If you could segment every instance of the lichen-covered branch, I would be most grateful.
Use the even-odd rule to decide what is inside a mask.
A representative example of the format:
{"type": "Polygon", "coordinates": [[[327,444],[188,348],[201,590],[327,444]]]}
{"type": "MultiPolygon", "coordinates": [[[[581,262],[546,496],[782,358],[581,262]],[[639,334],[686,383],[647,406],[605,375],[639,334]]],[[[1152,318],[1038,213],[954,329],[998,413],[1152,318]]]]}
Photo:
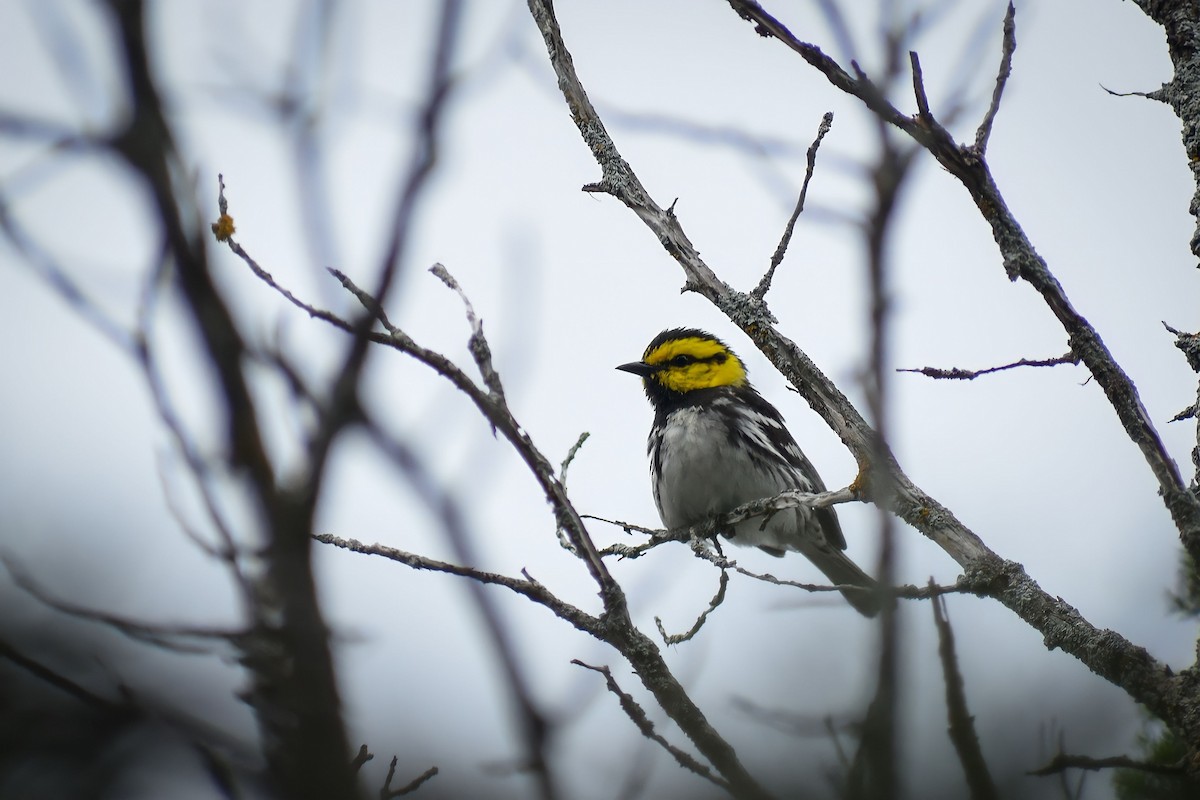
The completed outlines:
{"type": "MultiPolygon", "coordinates": [[[[610,193],[638,215],[683,269],[686,289],[702,294],[739,326],[830,426],[859,462],[862,494],[871,499],[871,475],[884,469],[890,477],[890,510],[930,538],[965,568],[965,579],[974,592],[996,598],[1046,637],[1048,646],[1062,648],[1196,741],[1200,741],[1200,695],[1186,676],[1180,676],[1119,635],[1095,628],[1064,602],[1047,593],[1017,565],[1002,559],[950,511],[913,484],[861,414],[795,343],[775,330],[766,304],[725,284],[699,257],[674,215],[655,204],[617,149],[582,87],[549,2],[529,0],[529,7],[541,33],[558,82],[578,130],[601,168],[602,181],[587,187],[610,193]]],[[[1108,396],[1123,425],[1148,462],[1189,552],[1200,555],[1200,503],[1188,492],[1139,399],[1132,381],[1118,366],[1091,325],[1074,308],[1005,205],[985,163],[972,146],[959,146],[944,128],[929,120],[912,118],[898,111],[860,69],[852,76],[818,48],[797,39],[755,2],[728,0],[739,15],[754,22],[760,35],[777,38],[822,72],[838,88],[859,98],[883,120],[909,134],[965,185],[992,228],[1010,277],[1025,279],[1039,291],[1066,330],[1071,350],[1087,365],[1108,396]]]]}
{"type": "Polygon", "coordinates": [[[1022,367],[1045,367],[1056,366],[1069,363],[1077,364],[1078,360],[1073,353],[1069,352],[1060,356],[1044,359],[1027,359],[1023,358],[1003,365],[975,370],[970,370],[959,368],[938,368],[934,367],[906,368],[897,369],[898,372],[917,373],[936,379],[961,380],[973,380],[981,376],[1022,367]]]}
{"type": "MultiPolygon", "coordinates": [[[[391,323],[378,300],[338,270],[329,270],[384,330],[365,332],[366,340],[400,351],[434,370],[467,396],[494,430],[508,441],[524,461],[552,507],[558,525],[597,585],[604,611],[594,624],[555,602],[554,596],[535,592],[533,582],[519,583],[510,579],[493,581],[479,573],[448,565],[431,566],[429,561],[378,546],[327,537],[319,540],[371,554],[382,555],[418,568],[439,569],[483,581],[501,583],[544,605],[611,646],[626,658],[660,705],[740,797],[765,798],[770,796],[742,765],[734,749],[716,731],[671,672],[654,642],[633,624],[623,590],[610,573],[551,462],[539,450],[508,408],[503,392],[494,388],[498,383],[485,340],[471,349],[485,385],[478,384],[446,356],[417,344],[408,334],[391,323]]],[[[327,311],[308,304],[279,284],[241,248],[234,249],[259,278],[308,314],[352,335],[357,335],[357,327],[327,311]]],[[[482,327],[472,324],[472,336],[482,340],[482,327]]]]}
{"type": "MultiPolygon", "coordinates": [[[[824,74],[834,86],[862,101],[885,122],[908,134],[964,185],[992,231],[1009,278],[1027,281],[1039,294],[1067,333],[1070,350],[1086,365],[1107,396],[1129,438],[1140,449],[1158,483],[1161,495],[1179,532],[1182,543],[1194,560],[1200,563],[1200,501],[1185,488],[1178,467],[1168,453],[1131,380],[1110,353],[1097,331],[1072,305],[1065,292],[1006,205],[982,152],[975,144],[960,145],[927,109],[915,116],[907,116],[894,107],[864,73],[852,77],[814,45],[798,40],[788,29],[753,0],[727,0],[741,17],[755,23],[758,34],[779,40],[824,74]]],[[[919,73],[914,71],[914,93],[920,99],[925,94],[919,73]]],[[[1005,42],[1016,41],[1012,22],[1006,22],[1005,42]]]]}
{"type": "Polygon", "coordinates": [[[1197,225],[1189,244],[1192,253],[1200,259],[1200,4],[1186,0],[1175,2],[1167,0],[1133,0],[1147,16],[1163,27],[1174,72],[1173,78],[1158,90],[1143,95],[1167,103],[1174,111],[1182,123],[1181,136],[1187,163],[1197,187],[1188,211],[1197,219],[1197,225]]]}

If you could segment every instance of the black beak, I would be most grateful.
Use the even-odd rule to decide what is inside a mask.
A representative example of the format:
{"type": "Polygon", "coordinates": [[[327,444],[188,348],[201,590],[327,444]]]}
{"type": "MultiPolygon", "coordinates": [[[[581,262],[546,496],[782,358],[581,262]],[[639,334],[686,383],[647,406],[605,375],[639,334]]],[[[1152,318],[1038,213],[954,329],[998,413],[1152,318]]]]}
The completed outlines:
{"type": "Polygon", "coordinates": [[[642,362],[633,362],[621,365],[616,367],[617,370],[629,372],[644,378],[649,376],[655,372],[656,368],[642,362]]]}

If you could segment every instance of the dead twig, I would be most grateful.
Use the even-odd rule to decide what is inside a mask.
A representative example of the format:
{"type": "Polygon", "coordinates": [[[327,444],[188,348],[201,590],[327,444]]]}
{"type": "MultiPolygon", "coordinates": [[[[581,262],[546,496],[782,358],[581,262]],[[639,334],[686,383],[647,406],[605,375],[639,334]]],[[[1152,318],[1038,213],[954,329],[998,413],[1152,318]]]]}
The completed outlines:
{"type": "MultiPolygon", "coordinates": [[[[973,800],[999,800],[999,795],[983,754],[966,699],[963,680],[955,651],[954,635],[946,613],[945,603],[943,597],[934,597],[931,604],[939,641],[939,655],[942,667],[949,724],[949,736],[956,750],[973,800]]],[[[934,585],[932,578],[929,583],[931,589],[934,585]]]]}
{"type": "Polygon", "coordinates": [[[797,221],[804,208],[809,185],[815,171],[816,155],[823,138],[831,128],[834,114],[826,111],[819,126],[816,137],[807,151],[807,166],[796,206],[786,225],[783,235],[771,259],[768,269],[756,287],[751,291],[750,296],[762,301],[770,288],[774,273],[786,254],[797,221]]]}
{"type": "Polygon", "coordinates": [[[394,778],[399,757],[394,756],[390,763],[384,783],[380,790],[379,795],[380,800],[387,800],[412,793],[429,780],[439,774],[439,768],[435,766],[431,767],[404,786],[395,789],[391,789],[391,783],[394,778]]]}
{"type": "Polygon", "coordinates": [[[976,132],[974,150],[980,157],[984,156],[1007,81],[1011,73],[1013,55],[1016,48],[1015,25],[1015,9],[1013,3],[1009,1],[1003,24],[1003,36],[1001,60],[990,104],[976,132]]]}
{"type": "Polygon", "coordinates": [[[719,586],[718,591],[710,601],[708,606],[699,616],[689,630],[681,634],[667,634],[660,617],[655,617],[655,624],[665,644],[673,645],[688,641],[694,637],[703,626],[709,615],[724,601],[728,582],[728,570],[723,569],[720,573],[719,586]]]}
{"type": "Polygon", "coordinates": [[[966,380],[973,380],[980,376],[1022,367],[1047,367],[1065,364],[1079,364],[1079,359],[1071,351],[1060,356],[1044,359],[1027,359],[1023,358],[1015,362],[993,367],[976,370],[967,370],[959,368],[936,368],[932,367],[912,368],[898,368],[896,372],[917,373],[935,379],[966,380]]]}
{"type": "Polygon", "coordinates": [[[672,756],[681,766],[727,791],[732,791],[728,783],[687,753],[669,743],[662,735],[658,733],[646,713],[632,696],[622,690],[607,666],[594,666],[574,658],[571,663],[604,676],[608,690],[616,696],[622,709],[644,736],[658,744],[672,756]]]}
{"type": "Polygon", "coordinates": [[[1059,753],[1047,764],[1026,774],[1034,776],[1047,776],[1060,773],[1069,769],[1080,769],[1090,771],[1117,768],[1137,770],[1155,774],[1180,775],[1186,773],[1187,765],[1186,758],[1168,765],[1136,760],[1124,755],[1111,757],[1097,758],[1082,755],[1059,753]]]}

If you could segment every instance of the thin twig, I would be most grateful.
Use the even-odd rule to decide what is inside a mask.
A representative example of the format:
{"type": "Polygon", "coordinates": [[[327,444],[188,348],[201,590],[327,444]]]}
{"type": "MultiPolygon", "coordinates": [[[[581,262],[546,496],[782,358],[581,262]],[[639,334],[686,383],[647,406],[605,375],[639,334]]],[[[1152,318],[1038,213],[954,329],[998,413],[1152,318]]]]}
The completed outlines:
{"type": "MultiPolygon", "coordinates": [[[[969,147],[958,144],[944,126],[921,123],[900,111],[860,75],[854,78],[816,46],[803,42],[753,0],[728,0],[739,16],[754,23],[758,33],[776,38],[824,74],[833,86],[859,99],[882,120],[908,134],[964,185],[992,230],[1010,280],[1024,279],[1036,290],[1067,333],[1072,351],[1080,358],[1103,389],[1131,441],[1139,447],[1159,486],[1160,494],[1191,557],[1200,562],[1200,500],[1189,491],[1153,423],[1131,379],[1118,364],[1093,326],[1075,309],[1063,289],[1008,208],[985,161],[969,147]]],[[[875,439],[857,414],[846,415],[842,398],[820,381],[804,375],[805,396],[863,462],[875,439]],[[838,400],[836,412],[827,405],[827,395],[838,400]]],[[[987,548],[956,519],[950,526],[916,526],[933,537],[962,564],[983,555],[987,548]]],[[[797,361],[805,361],[790,342],[785,342],[773,330],[759,325],[750,334],[768,356],[778,356],[780,369],[796,383],[797,361]]],[[[1138,681],[1118,677],[1082,649],[1074,648],[1071,653],[1136,695],[1139,701],[1162,705],[1143,691],[1150,685],[1161,687],[1153,693],[1164,698],[1160,680],[1138,681]]],[[[1023,600],[1033,597],[1028,592],[1004,594],[1004,602],[1045,633],[1044,620],[1023,600]]],[[[905,477],[900,481],[903,486],[901,516],[911,523],[915,486],[905,477]]],[[[722,310],[730,306],[727,294],[712,287],[705,295],[717,295],[713,302],[722,310]]],[[[1038,605],[1054,602],[1045,592],[1037,592],[1038,605]]]]}
{"type": "Polygon", "coordinates": [[[1185,332],[1174,328],[1163,320],[1162,324],[1167,331],[1176,337],[1175,346],[1184,353],[1190,368],[1194,371],[1200,373],[1200,334],[1185,332]]]}
{"type": "Polygon", "coordinates": [[[1167,421],[1172,422],[1177,422],[1198,417],[1197,416],[1198,410],[1197,404],[1192,404],[1179,412],[1167,421]]]}
{"type": "Polygon", "coordinates": [[[974,147],[975,152],[981,157],[985,155],[987,146],[998,111],[1007,80],[1011,73],[1013,55],[1016,47],[1015,28],[1015,6],[1009,1],[1003,24],[1003,39],[1001,61],[996,80],[991,102],[976,132],[974,147]]]}
{"type": "MultiPolygon", "coordinates": [[[[1175,328],[1163,321],[1162,324],[1167,331],[1175,336],[1175,345],[1184,355],[1188,365],[1194,372],[1200,373],[1200,334],[1184,332],[1175,328]]],[[[1195,443],[1191,455],[1194,468],[1193,479],[1193,487],[1200,484],[1200,421],[1197,422],[1195,443]]],[[[1197,388],[1197,400],[1169,420],[1173,422],[1193,418],[1200,420],[1200,388],[1197,388]]]]}
{"type": "Polygon", "coordinates": [[[844,747],[841,742],[841,738],[838,730],[831,715],[826,715],[823,720],[824,728],[832,743],[839,763],[843,770],[848,772],[851,766],[851,761],[846,752],[844,747]]]}
{"type": "Polygon", "coordinates": [[[1047,367],[1065,364],[1079,364],[1079,359],[1071,351],[1060,356],[1044,359],[1027,359],[1023,358],[1015,362],[993,367],[977,370],[967,370],[959,368],[936,368],[932,367],[912,368],[898,368],[896,372],[917,373],[935,379],[966,380],[972,380],[980,376],[1021,367],[1047,367]]]}
{"type": "Polygon", "coordinates": [[[787,509],[802,507],[817,509],[860,500],[856,491],[849,487],[839,490],[817,493],[789,490],[774,496],[749,502],[692,526],[668,530],[652,529],[624,522],[609,520],[599,517],[588,517],[621,527],[627,532],[634,531],[650,535],[652,540],[641,545],[633,546],[616,544],[602,550],[601,555],[616,555],[622,558],[636,558],[648,550],[670,541],[709,540],[715,533],[731,529],[742,521],[759,517],[766,517],[787,509]]]}
{"type": "Polygon", "coordinates": [[[457,293],[464,304],[465,312],[471,331],[468,347],[486,385],[495,398],[503,400],[504,392],[499,376],[494,367],[490,347],[483,333],[482,320],[477,316],[469,299],[457,281],[442,264],[436,263],[428,270],[448,287],[457,293]]]}
{"type": "Polygon", "coordinates": [[[6,555],[0,555],[0,561],[10,574],[16,586],[44,605],[69,616],[109,627],[132,639],[175,652],[191,654],[210,654],[214,651],[213,643],[237,642],[246,636],[246,631],[199,626],[175,625],[159,625],[134,620],[56,599],[42,588],[6,555]],[[188,640],[204,643],[195,644],[188,640]]]}
{"type": "MultiPolygon", "coordinates": [[[[616,556],[622,559],[634,559],[667,542],[689,542],[695,556],[723,570],[731,570],[751,579],[775,585],[786,586],[814,593],[839,592],[867,592],[872,590],[860,586],[815,584],[778,578],[770,573],[761,573],[746,569],[733,560],[718,553],[711,552],[707,545],[711,540],[713,521],[709,521],[690,528],[668,530],[647,528],[624,522],[589,516],[593,519],[621,527],[628,532],[635,531],[651,536],[648,541],[639,545],[614,544],[600,550],[602,556],[616,556]]],[[[980,588],[975,582],[959,582],[951,586],[940,585],[921,588],[910,584],[891,587],[883,590],[890,597],[921,600],[948,594],[979,594],[980,588]]]]}
{"type": "MultiPolygon", "coordinates": [[[[497,608],[495,601],[478,580],[469,583],[467,589],[483,621],[485,634],[505,679],[505,684],[516,708],[519,731],[527,749],[527,761],[538,779],[542,796],[548,800],[558,794],[547,754],[551,726],[534,698],[530,679],[521,666],[509,627],[497,608]]],[[[364,413],[365,423],[374,441],[392,461],[439,522],[456,558],[463,564],[475,563],[478,558],[463,512],[453,496],[447,491],[406,443],[390,435],[370,417],[364,413]]],[[[480,369],[490,369],[490,361],[481,360],[480,369]]]]}
{"type": "Polygon", "coordinates": [[[351,766],[356,772],[360,771],[363,765],[374,758],[374,754],[370,753],[367,744],[362,744],[352,761],[351,766]]]}
{"type": "MultiPolygon", "coordinates": [[[[167,262],[165,258],[146,282],[140,297],[137,318],[135,357],[139,363],[158,417],[172,438],[175,449],[190,473],[192,482],[200,498],[209,524],[222,545],[210,551],[196,532],[187,525],[181,512],[175,516],[184,533],[206,552],[211,552],[223,560],[237,584],[244,608],[253,609],[255,592],[252,580],[241,567],[237,557],[239,550],[232,527],[221,508],[214,483],[213,472],[199,445],[186,428],[172,401],[156,350],[153,333],[161,282],[167,272],[167,262]]],[[[173,501],[164,467],[160,467],[167,502],[170,507],[173,501]]]]}
{"type": "Polygon", "coordinates": [[[51,289],[86,322],[120,350],[128,354],[134,352],[134,337],[127,328],[105,311],[83,288],[53,255],[51,251],[40,246],[10,212],[8,203],[0,196],[0,230],[24,263],[51,289]]]}
{"type": "Polygon", "coordinates": [[[668,634],[665,629],[660,618],[656,616],[655,621],[656,626],[666,645],[675,645],[692,639],[703,626],[709,615],[724,601],[728,582],[728,570],[722,569],[720,574],[718,591],[710,601],[708,606],[699,616],[687,632],[680,634],[668,634]]]}
{"type": "Polygon", "coordinates": [[[909,53],[914,93],[918,109],[917,120],[923,124],[931,126],[935,125],[936,121],[930,109],[929,102],[924,84],[923,75],[917,52],[911,50],[909,53]]]}
{"type": "MultiPolygon", "coordinates": [[[[95,693],[38,661],[28,656],[4,639],[0,637],[0,658],[8,661],[49,685],[61,691],[88,706],[105,711],[134,714],[136,710],[128,696],[124,695],[115,700],[104,697],[95,693]]],[[[9,683],[10,690],[15,684],[9,683]]]]}
{"type": "Polygon", "coordinates": [[[1092,771],[1115,768],[1130,769],[1156,774],[1177,775],[1186,773],[1187,763],[1186,758],[1170,764],[1161,764],[1136,760],[1124,755],[1101,758],[1097,758],[1081,755],[1059,753],[1047,764],[1026,774],[1036,776],[1046,776],[1059,773],[1074,768],[1092,771]]]}
{"type": "Polygon", "coordinates": [[[398,756],[393,756],[383,785],[379,793],[380,800],[387,800],[412,793],[429,780],[439,774],[439,767],[433,766],[404,786],[396,789],[390,789],[391,783],[394,778],[398,760],[398,756]]]}
{"type": "MultiPolygon", "coordinates": [[[[964,568],[967,581],[981,593],[996,598],[1046,638],[1047,646],[1061,648],[1170,722],[1194,731],[1197,723],[1184,721],[1175,700],[1179,679],[1171,669],[1125,638],[1091,624],[1066,602],[1045,591],[1020,565],[1003,559],[948,509],[916,485],[901,469],[891,452],[878,464],[879,437],[854,406],[798,346],[770,325],[770,313],[728,286],[702,260],[676,219],[654,203],[611,139],[581,84],[548,3],[528,0],[560,87],[580,135],[602,170],[604,186],[646,224],[684,271],[686,289],[703,295],[740,327],[801,393],[852,452],[864,472],[885,469],[893,474],[895,496],[890,510],[932,540],[964,568]]],[[[945,128],[927,129],[889,103],[877,88],[847,72],[818,47],[801,41],[753,0],[728,0],[738,15],[753,22],[757,34],[776,38],[823,73],[835,87],[863,101],[872,111],[928,149],[942,166],[961,181],[991,227],[1009,277],[1026,280],[1040,294],[1068,334],[1070,347],[1082,359],[1103,389],[1131,440],[1138,446],[1151,469],[1188,551],[1200,561],[1200,500],[1190,494],[1132,384],[1092,326],[1076,310],[1007,207],[985,162],[957,144],[945,128]]]]}
{"type": "MultiPolygon", "coordinates": [[[[652,642],[633,628],[621,627],[615,628],[612,619],[595,617],[561,600],[539,583],[528,577],[523,580],[438,561],[377,544],[367,545],[352,539],[344,539],[325,534],[318,534],[313,537],[318,541],[361,553],[385,557],[418,569],[428,569],[466,577],[476,581],[505,587],[542,605],[580,630],[617,647],[639,672],[653,670],[661,676],[654,682],[643,680],[655,695],[661,705],[669,697],[660,682],[663,674],[670,677],[652,642]],[[651,661],[647,661],[647,649],[655,658],[651,661]],[[630,647],[638,647],[638,653],[630,653],[630,647]]],[[[694,723],[684,721],[684,729],[695,735],[694,723]]],[[[709,746],[707,737],[716,733],[699,735],[700,740],[709,746]]],[[[716,776],[709,778],[723,787],[727,784],[716,776]]],[[[707,768],[697,763],[698,774],[705,774],[707,768]]],[[[754,796],[767,797],[761,790],[754,796]]],[[[685,754],[686,759],[695,761],[685,754]]]]}
{"type": "MultiPolygon", "coordinates": [[[[567,480],[568,469],[584,443],[589,438],[590,433],[584,431],[568,451],[560,467],[559,476],[559,481],[565,488],[567,480]]],[[[560,523],[556,528],[556,535],[561,547],[576,557],[581,557],[579,550],[572,543],[571,537],[560,523]]],[[[598,554],[603,557],[603,552],[598,554]]],[[[581,515],[581,519],[587,516],[581,515]]]]}
{"type": "Polygon", "coordinates": [[[208,556],[225,562],[231,566],[236,565],[236,551],[227,543],[222,546],[209,543],[194,526],[190,524],[180,504],[167,472],[167,465],[164,457],[160,456],[157,463],[161,490],[168,512],[184,534],[198,548],[208,556]]]}
{"type": "Polygon", "coordinates": [[[1101,89],[1111,96],[1118,97],[1139,97],[1170,105],[1171,103],[1171,93],[1164,88],[1147,92],[1141,91],[1137,91],[1119,92],[1108,88],[1100,84],[1101,89]]]}
{"type": "MultiPolygon", "coordinates": [[[[946,613],[945,603],[943,597],[934,597],[931,604],[939,642],[939,655],[942,667],[949,724],[949,736],[956,750],[973,800],[998,800],[999,796],[987,766],[966,700],[963,680],[955,651],[954,635],[946,613]]],[[[931,578],[928,586],[933,587],[934,583],[931,578]]]]}
{"type": "Polygon", "coordinates": [[[771,259],[768,270],[750,295],[761,301],[769,290],[776,269],[783,260],[792,237],[795,225],[804,208],[808,187],[814,173],[817,152],[824,137],[832,127],[833,112],[825,112],[819,127],[816,137],[807,151],[807,167],[795,209],[789,219],[782,237],[771,259]]]}
{"type": "Polygon", "coordinates": [[[601,620],[562,600],[549,591],[544,585],[530,578],[520,579],[441,561],[379,544],[366,544],[355,539],[338,537],[331,534],[319,533],[311,537],[316,541],[365,555],[379,556],[405,565],[415,569],[440,572],[467,578],[476,582],[504,587],[547,608],[560,618],[582,631],[596,636],[601,627],[601,620]]]}
{"type": "Polygon", "coordinates": [[[568,451],[560,467],[559,478],[560,482],[565,486],[567,482],[567,477],[568,469],[583,445],[590,436],[589,432],[586,431],[581,433],[577,440],[568,451]]]}
{"type": "Polygon", "coordinates": [[[781,709],[778,702],[772,702],[768,707],[741,696],[736,696],[731,699],[731,706],[749,719],[792,737],[801,738],[825,737],[838,728],[854,728],[853,724],[846,722],[837,723],[829,713],[819,716],[781,709]]]}
{"type": "Polygon", "coordinates": [[[632,696],[622,690],[607,666],[594,666],[574,658],[571,663],[604,676],[608,690],[616,696],[622,709],[642,734],[662,747],[684,768],[728,791],[731,787],[728,783],[690,755],[671,744],[660,734],[655,731],[654,725],[645,712],[632,696]]]}
{"type": "MultiPolygon", "coordinates": [[[[355,297],[369,314],[373,317],[389,332],[395,334],[398,330],[389,320],[384,309],[374,296],[359,287],[346,275],[336,268],[328,267],[327,271],[341,283],[343,287],[355,297]]],[[[339,323],[338,327],[342,327],[349,332],[353,332],[353,327],[339,318],[335,317],[331,320],[319,314],[314,314],[310,307],[298,301],[293,301],[313,315],[332,322],[339,323]]],[[[268,281],[273,286],[291,300],[290,293],[268,281]]]]}

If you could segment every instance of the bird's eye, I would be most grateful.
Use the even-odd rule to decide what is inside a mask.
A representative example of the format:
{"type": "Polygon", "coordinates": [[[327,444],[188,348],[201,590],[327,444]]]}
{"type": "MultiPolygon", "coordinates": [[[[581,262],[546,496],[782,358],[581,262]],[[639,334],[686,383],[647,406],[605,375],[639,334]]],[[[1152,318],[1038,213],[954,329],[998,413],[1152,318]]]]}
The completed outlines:
{"type": "Polygon", "coordinates": [[[677,367],[683,367],[689,365],[695,361],[694,357],[686,354],[681,354],[674,357],[670,360],[671,365],[677,367]]]}

